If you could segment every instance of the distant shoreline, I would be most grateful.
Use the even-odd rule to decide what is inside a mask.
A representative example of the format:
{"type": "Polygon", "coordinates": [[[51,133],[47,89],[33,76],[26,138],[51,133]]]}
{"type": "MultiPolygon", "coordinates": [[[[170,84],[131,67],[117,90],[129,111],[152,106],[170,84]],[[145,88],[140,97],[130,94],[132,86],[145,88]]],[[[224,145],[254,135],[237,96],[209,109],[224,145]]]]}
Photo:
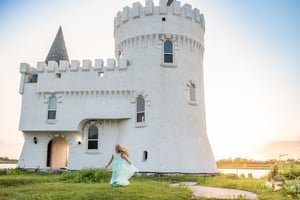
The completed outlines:
{"type": "Polygon", "coordinates": [[[18,160],[12,160],[8,161],[0,161],[0,164],[17,164],[18,162],[18,160]]]}
{"type": "Polygon", "coordinates": [[[273,165],[269,164],[244,164],[240,163],[230,164],[223,164],[217,163],[217,168],[220,169],[259,169],[257,170],[271,169],[269,168],[273,165]]]}

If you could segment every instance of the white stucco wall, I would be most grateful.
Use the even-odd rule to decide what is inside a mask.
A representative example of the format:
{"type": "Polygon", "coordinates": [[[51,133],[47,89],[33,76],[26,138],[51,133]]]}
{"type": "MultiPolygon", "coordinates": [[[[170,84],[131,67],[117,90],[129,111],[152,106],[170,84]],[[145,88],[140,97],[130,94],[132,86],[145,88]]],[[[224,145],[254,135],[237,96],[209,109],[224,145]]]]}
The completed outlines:
{"type": "Polygon", "coordinates": [[[176,0],[170,8],[165,6],[166,1],[160,0],[160,6],[154,6],[152,0],[147,0],[144,8],[139,3],[135,3],[130,7],[125,7],[122,12],[118,12],[114,23],[115,49],[117,61],[110,59],[105,63],[98,58],[93,62],[88,60],[78,61],[71,61],[70,67],[66,61],[62,61],[58,64],[54,62],[45,63],[39,62],[35,68],[23,63],[20,68],[21,76],[20,92],[22,96],[22,106],[20,122],[20,130],[24,131],[25,143],[20,159],[19,165],[34,168],[38,165],[45,166],[45,146],[51,139],[51,135],[56,133],[62,135],[67,141],[69,146],[68,169],[79,169],[89,167],[104,167],[109,160],[114,150],[114,145],[120,143],[127,146],[131,151],[131,161],[143,172],[215,173],[217,169],[207,136],[206,129],[203,76],[204,30],[205,29],[203,16],[199,11],[186,4],[182,6],[176,0]],[[86,129],[94,121],[101,125],[99,136],[99,151],[87,151],[86,129]],[[136,98],[139,94],[145,98],[145,113],[146,123],[136,125],[136,98]],[[163,64],[163,42],[167,39],[172,40],[174,47],[174,64],[163,64]],[[57,109],[57,116],[55,120],[47,120],[48,99],[52,94],[58,98],[57,109]],[[196,87],[196,102],[190,102],[189,86],[192,82],[196,87]],[[38,74],[38,83],[26,83],[31,74],[38,74]],[[37,159],[31,162],[29,154],[36,149],[42,150],[34,152],[37,159]],[[39,143],[34,145],[31,139],[35,136],[39,138],[39,143]],[[147,160],[142,159],[145,150],[148,154],[147,160]],[[99,72],[104,72],[104,77],[100,76],[99,72]],[[118,57],[121,51],[122,58],[118,57]]]}

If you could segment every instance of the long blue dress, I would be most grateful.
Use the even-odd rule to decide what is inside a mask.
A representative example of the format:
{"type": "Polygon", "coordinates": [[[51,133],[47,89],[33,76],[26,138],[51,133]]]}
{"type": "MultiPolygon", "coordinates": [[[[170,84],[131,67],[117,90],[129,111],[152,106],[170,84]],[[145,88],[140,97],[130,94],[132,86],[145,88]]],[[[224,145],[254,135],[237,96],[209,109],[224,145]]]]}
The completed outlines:
{"type": "Polygon", "coordinates": [[[114,157],[112,165],[112,177],[110,183],[111,185],[116,186],[125,186],[130,184],[128,180],[134,175],[134,173],[138,171],[138,169],[133,165],[128,163],[126,160],[122,159],[121,155],[122,154],[118,153],[114,155],[114,157]]]}

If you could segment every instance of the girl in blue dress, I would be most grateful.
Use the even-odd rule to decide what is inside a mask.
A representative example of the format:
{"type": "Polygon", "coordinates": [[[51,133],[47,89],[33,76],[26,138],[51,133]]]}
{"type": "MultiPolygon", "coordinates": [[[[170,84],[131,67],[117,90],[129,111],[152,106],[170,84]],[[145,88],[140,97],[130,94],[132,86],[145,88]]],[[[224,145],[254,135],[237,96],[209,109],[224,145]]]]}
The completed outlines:
{"type": "Polygon", "coordinates": [[[129,159],[129,153],[127,148],[118,144],[115,147],[116,154],[112,155],[112,156],[109,162],[106,166],[105,168],[108,168],[112,163],[112,175],[110,183],[113,186],[125,186],[130,184],[128,180],[134,175],[134,173],[138,171],[136,167],[132,165],[131,161],[129,159]]]}

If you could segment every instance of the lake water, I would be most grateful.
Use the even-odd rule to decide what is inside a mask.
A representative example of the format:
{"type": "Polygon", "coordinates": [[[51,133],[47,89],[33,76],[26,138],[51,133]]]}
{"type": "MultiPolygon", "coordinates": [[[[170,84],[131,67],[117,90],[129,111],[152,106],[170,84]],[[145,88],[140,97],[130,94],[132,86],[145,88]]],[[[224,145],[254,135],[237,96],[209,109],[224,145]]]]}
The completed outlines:
{"type": "Polygon", "coordinates": [[[260,178],[264,176],[268,175],[269,171],[268,169],[218,169],[219,172],[226,174],[237,174],[238,176],[242,174],[246,175],[244,176],[246,177],[251,173],[254,178],[260,178]]]}

